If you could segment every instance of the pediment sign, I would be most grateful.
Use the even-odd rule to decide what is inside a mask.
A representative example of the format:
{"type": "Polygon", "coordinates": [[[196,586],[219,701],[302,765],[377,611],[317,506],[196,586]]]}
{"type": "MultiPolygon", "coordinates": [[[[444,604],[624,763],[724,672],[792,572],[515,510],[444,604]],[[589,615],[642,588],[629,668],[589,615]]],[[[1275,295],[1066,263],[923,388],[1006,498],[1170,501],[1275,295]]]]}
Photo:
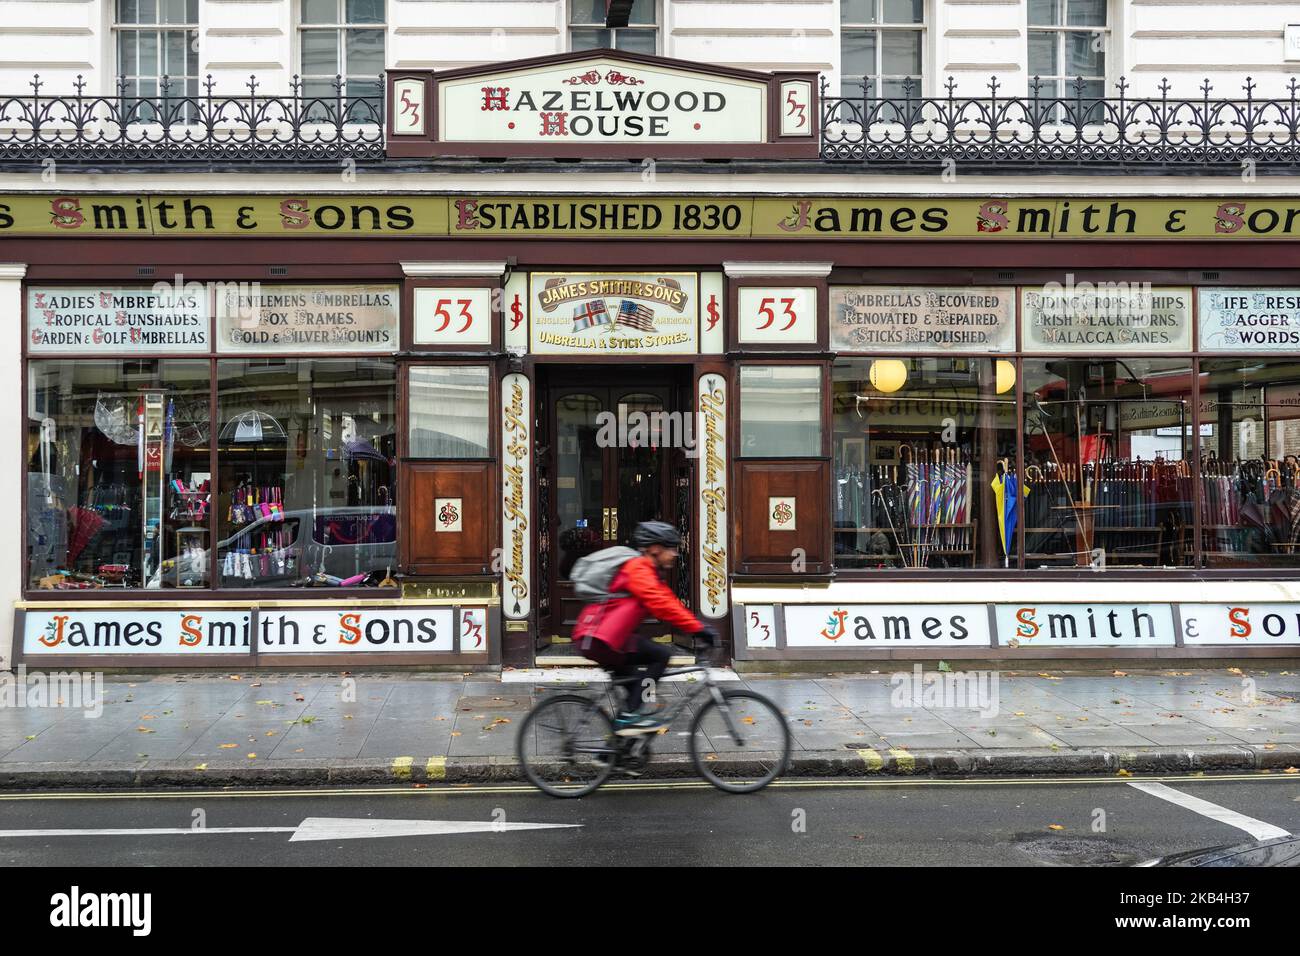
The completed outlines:
{"type": "Polygon", "coordinates": [[[389,71],[388,151],[390,156],[543,157],[566,158],[815,158],[817,150],[817,76],[813,72],[763,73],[610,50],[594,50],[443,72],[389,71]]]}

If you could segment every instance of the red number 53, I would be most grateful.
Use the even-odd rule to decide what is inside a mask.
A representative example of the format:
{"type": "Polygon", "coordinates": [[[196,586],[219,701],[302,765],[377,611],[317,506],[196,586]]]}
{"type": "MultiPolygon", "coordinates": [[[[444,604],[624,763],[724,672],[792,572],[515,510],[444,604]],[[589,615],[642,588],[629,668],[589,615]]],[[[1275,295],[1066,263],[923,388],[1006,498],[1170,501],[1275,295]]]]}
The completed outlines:
{"type": "MultiPolygon", "coordinates": [[[[762,325],[758,326],[758,330],[765,330],[773,324],[777,317],[771,306],[779,300],[771,297],[766,297],[761,300],[758,311],[760,315],[764,315],[768,318],[762,325]]],[[[786,331],[793,327],[797,320],[797,315],[793,309],[795,298],[782,298],[778,301],[784,306],[783,315],[789,317],[789,322],[778,331],[786,331]]]]}

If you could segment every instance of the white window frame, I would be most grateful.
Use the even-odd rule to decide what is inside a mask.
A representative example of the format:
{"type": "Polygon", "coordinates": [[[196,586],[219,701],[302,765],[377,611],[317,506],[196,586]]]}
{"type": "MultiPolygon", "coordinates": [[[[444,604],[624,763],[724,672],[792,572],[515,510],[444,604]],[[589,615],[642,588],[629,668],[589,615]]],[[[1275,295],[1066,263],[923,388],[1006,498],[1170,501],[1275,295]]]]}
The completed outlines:
{"type": "MultiPolygon", "coordinates": [[[[162,23],[156,15],[152,22],[123,23],[119,21],[119,0],[110,0],[109,8],[111,44],[113,95],[118,93],[117,81],[124,78],[136,92],[130,94],[127,98],[160,102],[162,97],[162,77],[168,75],[168,97],[184,98],[188,96],[196,98],[203,92],[200,85],[202,78],[201,49],[194,49],[194,74],[166,74],[163,68],[165,40],[163,35],[167,33],[185,32],[187,46],[192,46],[196,41],[201,44],[202,2],[196,3],[195,22],[173,23],[162,23]],[[121,49],[122,39],[129,33],[138,35],[152,32],[158,37],[157,56],[157,73],[145,75],[139,71],[139,57],[137,52],[137,68],[134,74],[126,74],[121,49]],[[138,93],[138,85],[141,80],[154,82],[158,91],[150,96],[138,93]],[[193,89],[188,88],[191,80],[194,84],[193,89]]],[[[166,0],[157,0],[155,10],[160,9],[166,0]]]]}
{"type": "MultiPolygon", "coordinates": [[[[383,93],[382,72],[387,66],[389,52],[388,35],[388,22],[389,4],[395,0],[385,0],[383,23],[303,23],[304,0],[295,0],[294,16],[297,29],[294,53],[298,77],[303,89],[303,96],[309,81],[316,82],[324,80],[335,81],[335,75],[307,74],[303,56],[303,44],[305,33],[335,31],[338,74],[342,79],[345,100],[348,77],[346,32],[354,30],[372,30],[380,32],[383,37],[383,60],[380,73],[375,74],[373,79],[379,82],[381,97],[383,93]]],[[[346,16],[346,0],[333,0],[340,17],[346,16]]]]}
{"type": "MultiPolygon", "coordinates": [[[[930,0],[925,0],[922,10],[923,14],[921,23],[843,23],[842,5],[838,24],[839,54],[838,91],[831,95],[850,95],[845,90],[845,82],[850,79],[858,80],[851,92],[852,96],[862,97],[861,79],[865,75],[847,74],[844,47],[846,36],[872,33],[876,34],[874,72],[870,75],[874,82],[871,88],[873,97],[878,99],[884,96],[884,84],[886,80],[904,80],[906,75],[883,74],[883,34],[890,32],[913,32],[919,34],[921,58],[914,94],[917,99],[931,94],[928,83],[931,59],[929,47],[930,26],[934,11],[934,3],[930,0]]],[[[883,12],[884,0],[876,0],[883,12]]]]}
{"type": "Polygon", "coordinates": [[[655,21],[653,25],[635,24],[620,28],[610,28],[598,23],[575,22],[573,0],[564,0],[566,25],[565,44],[567,51],[574,52],[573,39],[573,29],[597,29],[608,30],[616,35],[612,38],[617,50],[617,34],[621,32],[648,33],[654,32],[654,52],[657,56],[663,51],[662,29],[664,0],[653,0],[655,21]]]}
{"type": "MultiPolygon", "coordinates": [[[[1063,25],[1045,26],[1029,24],[1028,2],[1024,6],[1025,36],[1026,95],[1031,97],[1033,84],[1036,75],[1030,65],[1030,41],[1032,33],[1056,33],[1056,61],[1060,73],[1037,77],[1043,84],[1060,82],[1062,99],[1069,99],[1073,94],[1077,75],[1066,75],[1064,69],[1067,60],[1066,49],[1066,35],[1073,33],[1089,33],[1104,37],[1103,50],[1104,63],[1101,76],[1090,75],[1082,77],[1086,81],[1101,81],[1103,97],[1109,95],[1112,86],[1111,79],[1116,68],[1115,19],[1115,4],[1110,0],[1104,3],[1106,20],[1105,26],[1069,25],[1063,22],[1068,20],[1068,7],[1070,0],[1053,0],[1062,16],[1063,25]]],[[[1045,94],[1040,89],[1040,97],[1045,94]]]]}

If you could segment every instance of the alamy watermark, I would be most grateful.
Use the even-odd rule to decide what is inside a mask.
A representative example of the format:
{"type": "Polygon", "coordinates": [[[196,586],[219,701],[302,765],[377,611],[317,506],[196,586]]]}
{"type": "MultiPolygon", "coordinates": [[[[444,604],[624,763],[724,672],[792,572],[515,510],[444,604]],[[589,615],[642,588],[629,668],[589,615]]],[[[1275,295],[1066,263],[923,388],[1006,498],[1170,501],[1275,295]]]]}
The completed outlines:
{"type": "Polygon", "coordinates": [[[681,448],[688,459],[699,455],[697,436],[705,433],[706,412],[686,412],[631,409],[626,405],[620,405],[618,411],[602,411],[596,415],[597,432],[596,443],[599,448],[681,448]]]}
{"type": "Polygon", "coordinates": [[[899,709],[947,709],[954,708],[979,710],[982,719],[992,719],[999,714],[999,676],[997,672],[981,670],[924,673],[920,664],[915,664],[910,672],[897,672],[891,675],[890,706],[899,709]]]}
{"type": "Polygon", "coordinates": [[[62,708],[81,709],[85,718],[101,717],[104,709],[103,672],[38,672],[29,674],[25,665],[19,665],[14,672],[0,673],[0,709],[23,708],[62,708]]]}

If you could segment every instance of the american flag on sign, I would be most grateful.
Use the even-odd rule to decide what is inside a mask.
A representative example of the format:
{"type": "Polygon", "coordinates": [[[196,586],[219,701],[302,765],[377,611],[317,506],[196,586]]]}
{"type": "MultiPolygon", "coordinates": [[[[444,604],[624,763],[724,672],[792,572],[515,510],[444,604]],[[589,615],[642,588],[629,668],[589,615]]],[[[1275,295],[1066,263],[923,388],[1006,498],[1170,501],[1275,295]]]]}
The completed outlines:
{"type": "Polygon", "coordinates": [[[626,326],[642,332],[650,333],[655,331],[653,311],[649,307],[631,300],[622,300],[620,305],[616,325],[626,326]]]}
{"type": "Polygon", "coordinates": [[[578,332],[592,327],[610,324],[610,318],[603,299],[595,299],[575,307],[573,318],[573,332],[578,332]]]}

